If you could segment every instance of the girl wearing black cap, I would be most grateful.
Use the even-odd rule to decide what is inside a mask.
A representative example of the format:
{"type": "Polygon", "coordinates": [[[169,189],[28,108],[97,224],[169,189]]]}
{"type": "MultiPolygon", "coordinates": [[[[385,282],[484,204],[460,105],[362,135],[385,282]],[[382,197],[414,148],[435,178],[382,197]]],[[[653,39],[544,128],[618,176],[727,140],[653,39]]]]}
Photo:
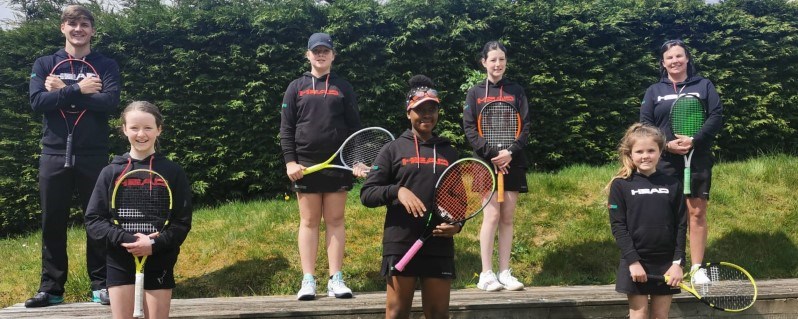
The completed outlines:
{"type": "Polygon", "coordinates": [[[693,148],[695,149],[691,162],[691,194],[686,196],[686,203],[689,215],[689,237],[692,266],[691,270],[693,283],[703,284],[710,281],[704,270],[697,267],[703,260],[708,230],[706,215],[712,176],[713,158],[711,149],[715,138],[722,126],[722,107],[720,98],[712,82],[697,74],[689,50],[684,42],[680,40],[665,41],[659,51],[661,76],[660,81],[650,86],[646,92],[640,108],[640,122],[656,126],[666,135],[667,143],[658,168],[662,172],[677,178],[683,182],[684,156],[693,148]],[[693,94],[704,100],[707,110],[707,119],[695,137],[675,136],[670,127],[669,113],[674,100],[682,94],[693,94]]]}
{"type": "Polygon", "coordinates": [[[494,164],[495,168],[504,172],[505,188],[504,203],[498,203],[495,195],[483,211],[483,221],[480,233],[480,245],[482,269],[477,287],[485,291],[512,290],[521,290],[525,286],[511,274],[509,262],[513,238],[513,222],[518,194],[528,192],[526,180],[527,159],[523,150],[526,145],[529,131],[528,103],[523,87],[503,77],[506,67],[506,49],[499,41],[490,41],[483,47],[481,62],[487,73],[486,81],[469,89],[463,115],[463,124],[466,136],[474,151],[475,155],[494,164]],[[485,105],[495,101],[502,101],[514,105],[522,118],[521,134],[509,148],[503,150],[487,147],[485,139],[479,135],[476,124],[479,113],[485,105]],[[497,228],[498,228],[498,265],[499,273],[495,274],[492,269],[492,259],[497,228]]]}
{"type": "Polygon", "coordinates": [[[300,300],[311,300],[315,298],[316,284],[314,277],[321,218],[325,220],[327,251],[329,265],[328,296],[339,298],[352,298],[352,292],[344,283],[341,272],[345,242],[344,214],[347,192],[352,188],[353,174],[340,169],[325,169],[306,176],[302,173],[305,168],[324,161],[332,155],[347,137],[361,127],[356,97],[350,83],[330,72],[335,53],[330,35],[315,32],[309,39],[306,56],[311,66],[311,70],[289,84],[284,96],[281,115],[280,140],[288,176],[293,190],[297,193],[301,221],[298,232],[298,243],[302,269],[304,274],[300,289],[296,297],[300,300]]]}
{"type": "Polygon", "coordinates": [[[386,318],[409,318],[417,279],[421,278],[422,304],[425,318],[448,318],[448,312],[451,283],[455,277],[454,258],[454,242],[452,236],[461,230],[463,224],[453,225],[439,221],[434,232],[402,272],[392,268],[425,230],[425,212],[432,207],[435,182],[449,164],[458,159],[457,151],[450,145],[450,141],[434,134],[433,130],[437,122],[440,102],[431,80],[421,74],[410,79],[411,89],[407,95],[406,110],[411,128],[381,150],[361,190],[361,202],[368,207],[387,206],[387,211],[384,225],[383,254],[381,273],[387,279],[386,318]]]}

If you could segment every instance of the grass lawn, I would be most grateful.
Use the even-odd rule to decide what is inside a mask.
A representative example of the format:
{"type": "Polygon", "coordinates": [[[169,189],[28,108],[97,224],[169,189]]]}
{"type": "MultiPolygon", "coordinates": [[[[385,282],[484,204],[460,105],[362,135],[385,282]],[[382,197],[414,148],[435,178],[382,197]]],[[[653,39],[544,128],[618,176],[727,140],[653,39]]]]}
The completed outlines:
{"type": "MultiPolygon", "coordinates": [[[[527,176],[530,192],[521,196],[515,219],[515,237],[511,264],[514,274],[528,286],[606,284],[613,283],[619,255],[610,231],[603,188],[615,171],[615,164],[601,167],[575,166],[553,173],[531,173],[527,176]]],[[[176,270],[178,284],[174,298],[295,294],[302,274],[296,244],[298,217],[295,197],[263,201],[236,202],[195,210],[193,228],[183,247],[176,270]]],[[[716,166],[708,215],[710,229],[706,261],[729,261],[746,267],[757,279],[798,277],[798,196],[794,193],[798,185],[798,158],[781,155],[770,155],[742,162],[723,163],[716,166]]],[[[359,204],[358,191],[350,192],[347,210],[347,243],[344,264],[345,279],[354,292],[385,290],[384,281],[379,275],[384,208],[369,209],[359,204]]],[[[8,259],[0,265],[0,308],[18,303],[33,295],[38,287],[40,266],[40,233],[33,233],[27,236],[0,240],[0,249],[8,259]]],[[[477,216],[456,238],[458,279],[454,283],[454,288],[474,287],[480,270],[478,232],[481,219],[477,216]]],[[[89,282],[85,270],[85,233],[82,227],[71,228],[68,235],[70,266],[65,298],[68,302],[89,301],[89,282]]],[[[326,255],[321,248],[317,264],[319,292],[326,288],[326,255]]]]}

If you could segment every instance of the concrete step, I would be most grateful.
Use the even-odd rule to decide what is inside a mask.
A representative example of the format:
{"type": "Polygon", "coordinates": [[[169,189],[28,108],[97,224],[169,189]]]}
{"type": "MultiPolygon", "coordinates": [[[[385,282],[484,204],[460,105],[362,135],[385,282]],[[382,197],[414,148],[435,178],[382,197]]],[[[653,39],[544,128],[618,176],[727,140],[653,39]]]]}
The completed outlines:
{"type": "MultiPolygon", "coordinates": [[[[614,285],[595,286],[570,286],[530,287],[518,292],[503,291],[491,293],[473,289],[452,290],[450,305],[451,318],[541,318],[548,319],[571,318],[626,318],[628,311],[626,296],[614,291],[614,285]]],[[[297,301],[294,296],[264,296],[217,298],[177,299],[172,300],[170,317],[181,318],[384,318],[385,292],[356,292],[355,297],[350,299],[338,299],[319,295],[314,301],[297,301]]],[[[726,313],[714,310],[699,302],[686,292],[676,296],[671,309],[671,318],[699,319],[731,317],[741,319],[765,318],[770,319],[798,319],[798,279],[758,280],[759,297],[755,306],[741,313],[726,313]]],[[[110,307],[92,303],[70,303],[41,308],[27,309],[20,303],[0,310],[0,318],[106,318],[111,316],[110,307]]],[[[420,290],[415,292],[412,318],[422,318],[420,290]]]]}

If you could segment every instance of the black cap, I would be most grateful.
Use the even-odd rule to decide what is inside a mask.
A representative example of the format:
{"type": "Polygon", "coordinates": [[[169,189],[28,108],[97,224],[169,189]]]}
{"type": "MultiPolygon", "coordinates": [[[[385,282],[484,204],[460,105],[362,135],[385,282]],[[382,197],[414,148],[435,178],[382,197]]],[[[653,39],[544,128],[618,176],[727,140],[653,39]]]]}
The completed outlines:
{"type": "Polygon", "coordinates": [[[323,33],[315,33],[310,36],[308,43],[308,50],[311,50],[316,47],[321,45],[333,50],[333,43],[331,38],[329,34],[323,33]]]}

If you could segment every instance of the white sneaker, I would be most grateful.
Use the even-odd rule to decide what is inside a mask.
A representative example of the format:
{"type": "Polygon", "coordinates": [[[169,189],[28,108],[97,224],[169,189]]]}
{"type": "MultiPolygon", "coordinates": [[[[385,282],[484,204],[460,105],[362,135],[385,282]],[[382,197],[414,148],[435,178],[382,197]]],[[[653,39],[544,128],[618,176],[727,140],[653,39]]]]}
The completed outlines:
{"type": "Polygon", "coordinates": [[[498,277],[498,282],[503,285],[504,289],[515,291],[524,289],[524,284],[519,281],[511,274],[511,270],[507,269],[499,272],[498,277]]]}
{"type": "Polygon", "coordinates": [[[492,292],[502,290],[503,286],[497,279],[495,274],[491,270],[487,270],[489,271],[482,272],[479,277],[479,281],[477,284],[477,288],[483,290],[492,292]]]}
{"type": "Polygon", "coordinates": [[[316,284],[315,280],[311,274],[305,274],[301,284],[301,288],[297,294],[297,300],[311,300],[315,299],[316,289],[316,284]]]}
{"type": "Polygon", "coordinates": [[[351,289],[346,286],[342,277],[342,272],[339,272],[330,277],[328,281],[327,288],[329,297],[344,298],[352,298],[353,295],[351,289]]]}
{"type": "Polygon", "coordinates": [[[694,285],[706,285],[711,284],[711,281],[706,272],[706,268],[699,268],[693,272],[691,276],[691,283],[694,285]]]}

